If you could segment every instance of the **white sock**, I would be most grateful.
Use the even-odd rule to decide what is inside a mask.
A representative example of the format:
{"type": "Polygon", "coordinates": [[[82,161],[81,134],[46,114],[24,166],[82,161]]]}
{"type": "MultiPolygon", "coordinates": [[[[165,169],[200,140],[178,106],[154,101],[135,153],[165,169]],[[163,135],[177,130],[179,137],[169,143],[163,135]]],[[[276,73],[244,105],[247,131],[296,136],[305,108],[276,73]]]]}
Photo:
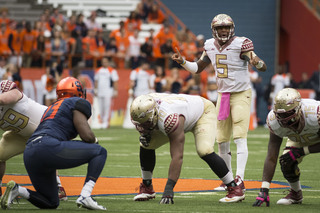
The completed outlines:
{"type": "Polygon", "coordinates": [[[80,196],[81,195],[83,197],[87,197],[91,196],[92,191],[95,185],[95,182],[91,180],[87,181],[89,182],[86,182],[82,189],[80,196]]]}
{"type": "Polygon", "coordinates": [[[230,141],[221,143],[218,144],[219,150],[219,155],[225,162],[228,168],[231,173],[232,177],[233,175],[232,171],[231,158],[232,160],[230,149],[230,141]]]}
{"type": "Polygon", "coordinates": [[[61,183],[61,181],[58,175],[56,176],[57,184],[59,187],[62,186],[61,183]]]}
{"type": "Polygon", "coordinates": [[[152,172],[148,171],[145,171],[141,170],[142,178],[142,179],[147,180],[153,179],[152,178],[152,172]]]}
{"type": "Polygon", "coordinates": [[[292,190],[296,191],[294,192],[299,192],[297,191],[301,190],[301,186],[300,181],[298,181],[291,183],[290,181],[289,184],[292,190]]]}
{"type": "Polygon", "coordinates": [[[244,176],[246,165],[248,159],[248,155],[247,140],[246,138],[238,138],[240,139],[235,139],[234,141],[237,147],[237,168],[236,175],[239,175],[244,181],[244,176]]]}
{"type": "Polygon", "coordinates": [[[26,188],[19,186],[18,187],[18,191],[20,196],[26,199],[29,199],[30,197],[30,193],[29,192],[26,188]]]}
{"type": "Polygon", "coordinates": [[[231,183],[234,179],[232,174],[230,171],[222,178],[220,179],[222,180],[224,184],[227,184],[231,183]]]}

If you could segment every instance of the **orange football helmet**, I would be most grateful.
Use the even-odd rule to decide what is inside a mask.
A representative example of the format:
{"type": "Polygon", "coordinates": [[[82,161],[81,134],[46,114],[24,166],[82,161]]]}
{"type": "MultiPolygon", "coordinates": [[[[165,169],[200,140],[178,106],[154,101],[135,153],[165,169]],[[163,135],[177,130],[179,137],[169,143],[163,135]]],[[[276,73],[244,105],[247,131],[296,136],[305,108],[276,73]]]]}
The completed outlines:
{"type": "Polygon", "coordinates": [[[56,91],[57,95],[57,99],[72,97],[75,97],[86,98],[86,93],[80,81],[77,79],[73,77],[67,77],[63,79],[57,84],[56,91]]]}

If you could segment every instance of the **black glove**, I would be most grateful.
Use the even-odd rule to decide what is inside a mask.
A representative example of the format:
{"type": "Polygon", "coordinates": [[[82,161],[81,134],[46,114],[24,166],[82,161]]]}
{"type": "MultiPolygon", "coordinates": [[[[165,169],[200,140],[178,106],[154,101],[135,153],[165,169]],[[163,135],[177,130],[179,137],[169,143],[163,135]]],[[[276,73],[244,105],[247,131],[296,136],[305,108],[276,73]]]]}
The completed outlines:
{"type": "Polygon", "coordinates": [[[174,204],[173,197],[174,196],[166,195],[168,196],[163,196],[160,201],[160,204],[174,204]]]}
{"type": "Polygon", "coordinates": [[[145,147],[148,147],[150,144],[151,139],[151,135],[149,134],[145,135],[141,135],[139,138],[140,143],[145,147]]]}
{"type": "Polygon", "coordinates": [[[266,206],[268,207],[270,206],[270,202],[269,195],[268,196],[269,189],[265,188],[261,188],[259,193],[258,196],[257,198],[256,196],[256,200],[253,205],[255,207],[261,207],[264,202],[266,202],[266,206]]]}
{"type": "Polygon", "coordinates": [[[296,161],[297,161],[297,158],[299,158],[305,155],[303,148],[290,147],[286,147],[285,150],[290,150],[290,151],[284,154],[279,158],[281,166],[282,165],[291,164],[296,161]]]}

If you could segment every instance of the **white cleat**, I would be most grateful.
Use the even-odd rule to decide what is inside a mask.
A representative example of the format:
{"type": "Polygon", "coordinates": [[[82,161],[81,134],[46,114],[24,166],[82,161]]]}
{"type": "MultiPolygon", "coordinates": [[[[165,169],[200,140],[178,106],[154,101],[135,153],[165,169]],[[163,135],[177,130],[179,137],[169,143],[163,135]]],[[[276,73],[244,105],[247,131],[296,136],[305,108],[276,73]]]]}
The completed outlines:
{"type": "Polygon", "coordinates": [[[10,206],[13,200],[19,195],[18,186],[19,185],[14,182],[15,181],[11,181],[7,183],[6,191],[5,192],[2,196],[0,202],[1,204],[1,208],[5,210],[10,208],[10,206]]]}
{"type": "Polygon", "coordinates": [[[98,204],[91,196],[87,197],[79,196],[77,200],[76,201],[78,207],[80,208],[84,208],[92,210],[108,210],[103,206],[98,204]]]}
{"type": "Polygon", "coordinates": [[[290,189],[289,194],[285,197],[284,197],[277,201],[277,204],[280,205],[286,205],[297,204],[301,204],[303,200],[302,191],[300,190],[297,192],[293,191],[295,190],[290,189]]]}
{"type": "Polygon", "coordinates": [[[218,187],[214,188],[215,191],[226,191],[227,190],[227,186],[222,182],[218,187]]]}
{"type": "Polygon", "coordinates": [[[236,185],[238,186],[233,187],[229,186],[228,188],[227,186],[227,196],[223,198],[220,199],[219,202],[227,203],[231,203],[240,202],[245,199],[245,195],[242,190],[240,186],[236,185]]]}

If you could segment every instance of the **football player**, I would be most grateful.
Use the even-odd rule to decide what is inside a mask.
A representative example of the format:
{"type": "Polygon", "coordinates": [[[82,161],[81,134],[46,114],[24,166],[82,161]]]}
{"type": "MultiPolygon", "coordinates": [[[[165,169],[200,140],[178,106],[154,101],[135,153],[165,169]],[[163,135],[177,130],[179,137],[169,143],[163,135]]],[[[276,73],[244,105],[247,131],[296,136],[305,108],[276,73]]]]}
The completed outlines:
{"type": "MultiPolygon", "coordinates": [[[[200,73],[211,63],[216,71],[218,91],[217,109],[219,113],[217,127],[217,141],[219,145],[219,154],[225,161],[230,171],[232,171],[231,162],[230,140],[232,135],[237,148],[237,160],[236,181],[245,191],[245,187],[243,182],[248,155],[247,140],[247,134],[249,126],[250,116],[251,94],[250,78],[248,68],[248,64],[250,64],[260,71],[265,71],[267,68],[265,63],[255,53],[253,43],[249,38],[235,36],[235,25],[231,17],[225,14],[219,14],[212,19],[211,26],[213,38],[206,40],[204,46],[204,50],[200,59],[196,62],[190,62],[185,60],[181,55],[177,48],[176,53],[172,55],[172,59],[178,63],[187,70],[192,73],[200,73]]],[[[222,184],[218,189],[225,190],[224,184],[222,184]]]]}
{"type": "Polygon", "coordinates": [[[12,203],[12,200],[19,196],[26,199],[40,209],[56,209],[59,205],[58,191],[55,173],[57,169],[65,169],[79,166],[88,163],[88,167],[86,179],[80,195],[76,201],[77,205],[88,209],[106,210],[106,208],[100,205],[91,197],[91,193],[100,174],[105,164],[107,153],[106,149],[96,143],[98,142],[87,121],[91,115],[91,105],[85,98],[85,92],[79,80],[72,77],[68,77],[61,80],[58,84],[56,90],[58,100],[48,107],[42,116],[40,124],[28,141],[24,153],[24,160],[25,166],[35,191],[20,186],[13,181],[9,182],[0,202],[2,209],[8,209],[12,203]],[[72,140],[79,134],[82,141],[72,140]]]}
{"type": "Polygon", "coordinates": [[[302,160],[304,156],[312,153],[316,153],[320,152],[320,138],[319,134],[320,122],[319,120],[320,114],[319,110],[320,102],[312,99],[301,99],[300,93],[296,90],[291,88],[286,88],[279,91],[275,97],[274,102],[273,110],[270,111],[267,117],[267,124],[270,130],[270,134],[267,157],[266,157],[264,165],[261,189],[257,198],[253,205],[254,206],[260,206],[265,202],[268,207],[270,204],[270,200],[268,195],[270,184],[273,178],[281,145],[284,137],[288,137],[284,151],[279,159],[282,173],[285,178],[288,182],[291,188],[287,196],[277,201],[277,204],[282,205],[301,204],[303,199],[300,181],[299,182],[300,172],[298,165],[302,160]]]}
{"type": "MultiPolygon", "coordinates": [[[[2,195],[1,190],[3,175],[4,177],[6,166],[6,161],[15,156],[20,154],[24,151],[26,142],[40,123],[40,119],[47,107],[40,104],[27,97],[26,95],[19,90],[17,85],[12,81],[8,80],[4,80],[0,82],[0,105],[1,109],[0,114],[0,127],[4,132],[2,135],[0,142],[0,196],[2,195]]],[[[61,182],[59,181],[60,184],[59,189],[59,198],[62,200],[66,200],[67,198],[64,188],[61,186],[61,182]]],[[[57,180],[61,180],[60,179],[57,175],[57,180]]]]}
{"type": "Polygon", "coordinates": [[[155,198],[155,193],[152,183],[152,176],[155,165],[155,150],[161,146],[169,142],[170,146],[171,164],[170,162],[168,178],[162,197],[160,204],[174,204],[173,200],[174,194],[173,190],[179,178],[182,166],[185,137],[185,132],[192,132],[195,139],[196,149],[198,154],[209,166],[216,175],[226,184],[228,192],[226,197],[220,199],[220,202],[237,202],[244,199],[244,195],[241,187],[236,184],[231,173],[222,158],[214,152],[214,145],[216,133],[216,127],[217,119],[215,105],[210,101],[201,97],[192,95],[178,94],[150,93],[150,94],[138,96],[132,103],[130,109],[131,118],[137,129],[140,133],[140,162],[142,177],[142,181],[138,195],[134,196],[134,201],[144,201],[155,198]]]}

